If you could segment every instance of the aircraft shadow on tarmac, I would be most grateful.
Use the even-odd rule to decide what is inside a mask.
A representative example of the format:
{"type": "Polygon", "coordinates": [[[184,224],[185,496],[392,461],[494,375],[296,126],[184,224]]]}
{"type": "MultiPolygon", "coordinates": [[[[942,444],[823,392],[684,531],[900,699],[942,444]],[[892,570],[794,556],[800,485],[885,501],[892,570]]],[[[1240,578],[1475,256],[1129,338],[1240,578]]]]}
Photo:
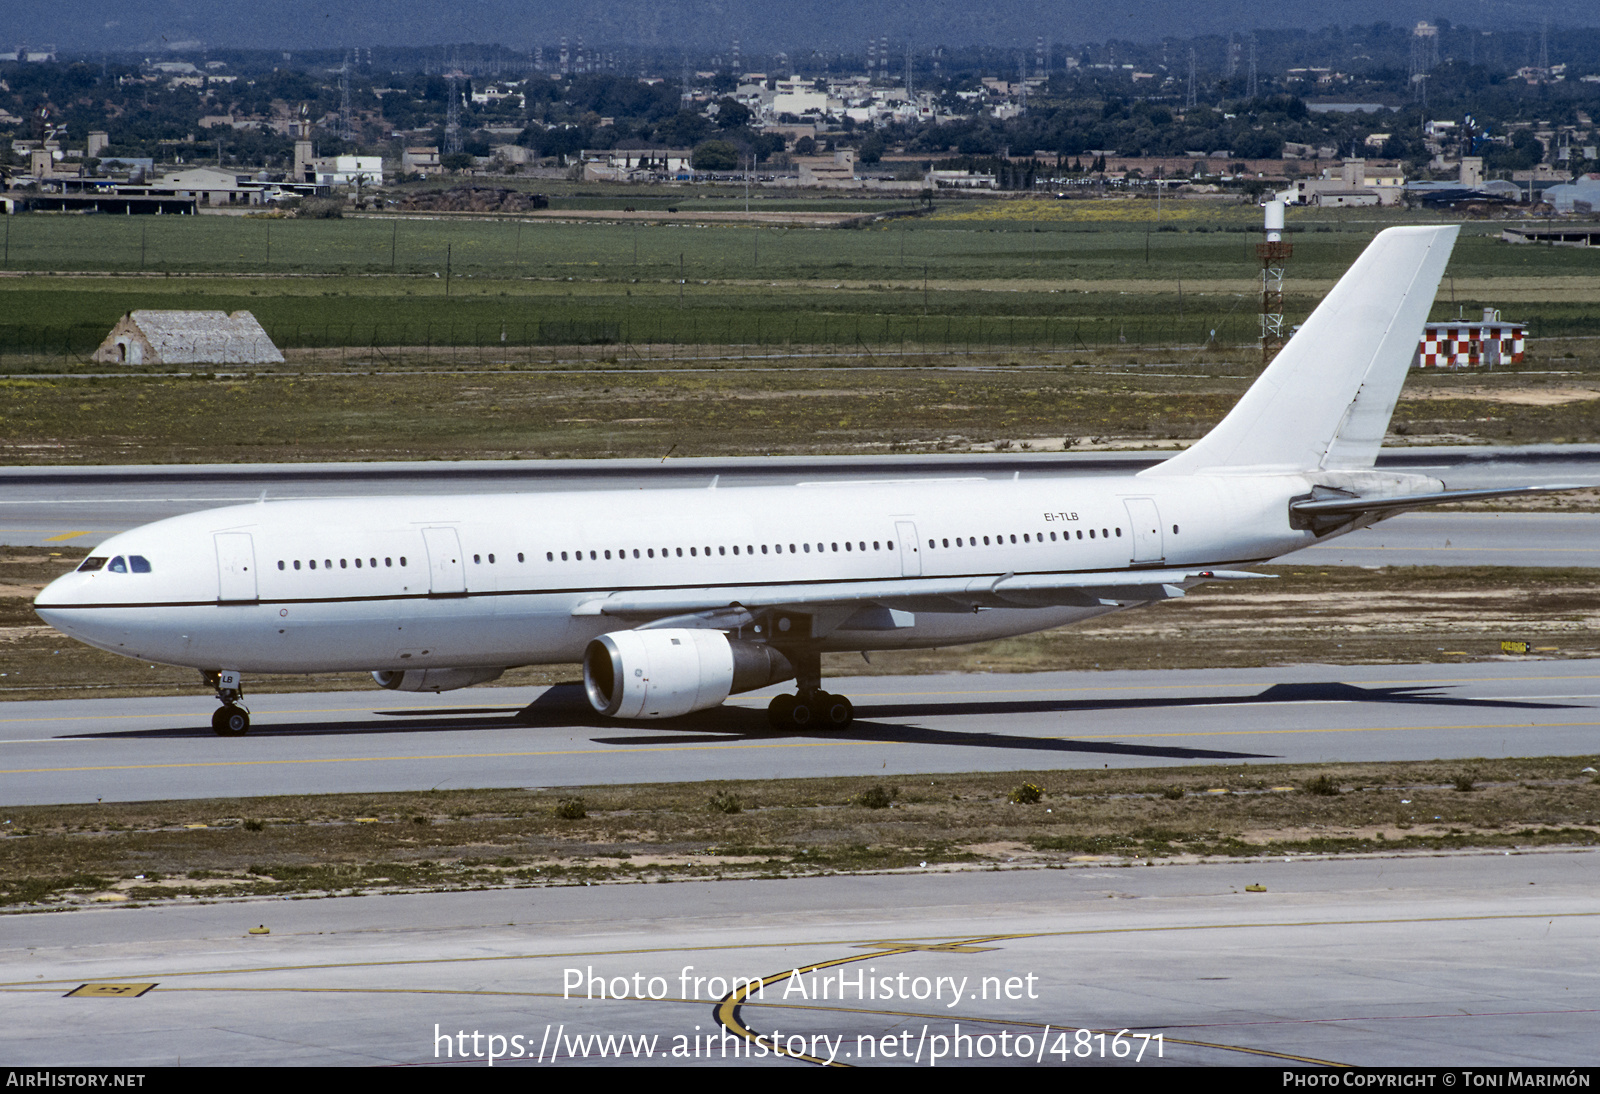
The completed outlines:
{"type": "MultiPolygon", "coordinates": [[[[1184,759],[1231,759],[1272,758],[1266,754],[1177,746],[1150,746],[1057,737],[1015,736],[997,732],[929,729],[906,720],[950,715],[1004,717],[1008,715],[1199,709],[1208,707],[1318,703],[1367,703],[1501,709],[1573,709],[1573,704],[1534,701],[1461,698],[1440,694],[1442,686],[1365,687],[1337,682],[1276,684],[1254,695],[1071,699],[994,700],[956,703],[898,702],[856,707],[856,720],[848,730],[772,730],[763,710],[726,706],[662,722],[622,722],[598,716],[585,701],[581,685],[555,685],[525,707],[503,706],[452,707],[447,710],[411,708],[374,711],[374,717],[335,723],[315,722],[292,725],[256,725],[252,738],[312,736],[325,737],[451,731],[500,731],[520,727],[617,729],[649,726],[649,734],[592,737],[596,744],[623,747],[717,744],[798,739],[889,743],[1184,759]]],[[[210,729],[198,726],[72,734],[73,738],[130,739],[211,738],[210,729]]]]}

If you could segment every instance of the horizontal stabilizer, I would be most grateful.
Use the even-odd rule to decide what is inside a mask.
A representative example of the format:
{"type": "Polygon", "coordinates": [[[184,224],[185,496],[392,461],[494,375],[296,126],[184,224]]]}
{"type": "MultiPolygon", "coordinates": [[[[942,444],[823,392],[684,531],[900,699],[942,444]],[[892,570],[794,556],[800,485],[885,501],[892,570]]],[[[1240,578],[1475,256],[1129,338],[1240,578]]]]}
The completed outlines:
{"type": "Polygon", "coordinates": [[[1430,506],[1503,497],[1533,495],[1592,488],[1584,485],[1555,484],[1549,485],[1502,488],[1458,490],[1416,494],[1364,497],[1321,489],[1312,496],[1292,500],[1289,505],[1292,527],[1307,528],[1322,534],[1364,514],[1392,514],[1430,506]]]}
{"type": "Polygon", "coordinates": [[[1501,497],[1533,495],[1592,488],[1584,485],[1557,484],[1549,485],[1488,489],[1454,490],[1424,494],[1376,497],[1326,498],[1291,501],[1290,510],[1295,513],[1336,515],[1383,511],[1395,511],[1457,502],[1489,499],[1501,497]]]}

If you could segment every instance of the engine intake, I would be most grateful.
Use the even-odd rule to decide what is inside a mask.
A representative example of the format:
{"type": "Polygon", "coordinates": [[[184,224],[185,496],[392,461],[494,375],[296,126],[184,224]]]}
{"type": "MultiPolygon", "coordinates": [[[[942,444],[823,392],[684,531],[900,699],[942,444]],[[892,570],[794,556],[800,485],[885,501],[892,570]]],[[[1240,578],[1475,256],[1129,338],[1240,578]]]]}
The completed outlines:
{"type": "Polygon", "coordinates": [[[730,638],[721,631],[683,628],[611,632],[590,641],[583,659],[586,695],[593,709],[606,716],[643,719],[668,718],[715,707],[731,695],[791,679],[795,671],[781,652],[767,645],[730,638]]]}

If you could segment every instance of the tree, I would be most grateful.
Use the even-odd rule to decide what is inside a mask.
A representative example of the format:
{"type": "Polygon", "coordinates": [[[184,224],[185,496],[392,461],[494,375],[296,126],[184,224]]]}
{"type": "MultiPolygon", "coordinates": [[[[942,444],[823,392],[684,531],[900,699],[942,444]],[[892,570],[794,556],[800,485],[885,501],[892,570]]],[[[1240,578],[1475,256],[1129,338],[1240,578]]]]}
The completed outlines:
{"type": "Polygon", "coordinates": [[[692,156],[692,165],[695,170],[707,171],[731,170],[737,168],[739,156],[738,149],[728,141],[713,140],[705,142],[695,147],[692,156]]]}
{"type": "Polygon", "coordinates": [[[688,111],[681,111],[673,117],[662,123],[659,130],[662,140],[679,147],[691,146],[704,139],[709,135],[711,129],[710,124],[705,118],[696,113],[688,111]]]}
{"type": "Polygon", "coordinates": [[[715,121],[718,127],[725,130],[742,127],[748,124],[752,116],[752,112],[749,108],[729,97],[724,97],[717,102],[718,110],[715,121]]]}
{"type": "Polygon", "coordinates": [[[881,135],[874,133],[861,142],[858,151],[858,161],[864,164],[876,164],[880,162],[885,148],[885,141],[881,135]]]}

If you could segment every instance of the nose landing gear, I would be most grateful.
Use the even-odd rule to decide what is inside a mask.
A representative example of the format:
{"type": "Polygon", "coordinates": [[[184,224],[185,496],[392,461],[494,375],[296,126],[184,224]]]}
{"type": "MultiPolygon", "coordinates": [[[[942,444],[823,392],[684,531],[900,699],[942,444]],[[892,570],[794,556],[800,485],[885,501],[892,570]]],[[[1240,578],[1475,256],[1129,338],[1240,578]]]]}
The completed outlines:
{"type": "Polygon", "coordinates": [[[223,704],[212,716],[212,729],[218,736],[243,736],[248,732],[250,725],[249,711],[240,704],[243,695],[241,675],[237,670],[202,671],[202,680],[214,689],[218,699],[223,704]]]}

